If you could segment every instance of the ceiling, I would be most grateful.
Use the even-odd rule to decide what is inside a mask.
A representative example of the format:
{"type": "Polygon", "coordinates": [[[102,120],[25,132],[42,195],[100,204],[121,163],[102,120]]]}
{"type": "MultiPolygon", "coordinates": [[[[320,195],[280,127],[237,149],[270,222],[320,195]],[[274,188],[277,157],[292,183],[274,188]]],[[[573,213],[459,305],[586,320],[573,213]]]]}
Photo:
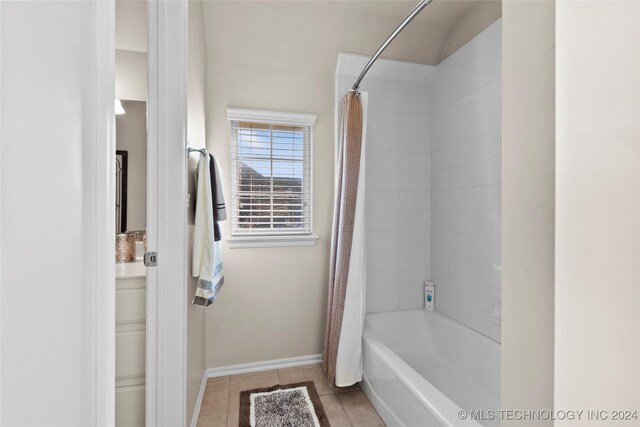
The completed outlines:
{"type": "MultiPolygon", "coordinates": [[[[456,26],[463,21],[472,9],[480,3],[487,3],[492,0],[434,0],[419,13],[404,31],[411,32],[413,26],[414,36],[401,36],[388,48],[391,52],[394,44],[408,43],[410,38],[415,38],[416,34],[415,27],[420,27],[422,36],[420,41],[423,54],[422,58],[415,58],[414,61],[435,65],[444,59],[452,52],[449,43],[450,36],[456,26]]],[[[396,18],[398,26],[405,19],[417,4],[417,1],[398,0],[371,1],[365,0],[330,0],[331,3],[338,5],[349,14],[363,14],[373,16],[386,16],[396,18]]],[[[478,31],[469,35],[470,39],[484,28],[484,26],[478,31]]],[[[382,44],[384,39],[380,39],[377,44],[382,44]]],[[[455,46],[456,49],[461,46],[455,46]]]]}
{"type": "MultiPolygon", "coordinates": [[[[423,11],[414,18],[414,21],[440,25],[447,27],[451,27],[476,4],[479,0],[433,0],[423,11]]],[[[355,10],[366,10],[367,13],[395,16],[399,18],[399,22],[408,15],[411,10],[416,6],[417,1],[397,0],[375,1],[364,1],[341,1],[355,10]]]]}
{"type": "MultiPolygon", "coordinates": [[[[323,0],[292,0],[286,1],[264,0],[204,0],[205,6],[205,27],[213,33],[219,33],[214,24],[226,21],[227,17],[212,18],[213,11],[222,14],[234,15],[250,9],[261,10],[280,10],[284,16],[302,16],[304,13],[290,11],[302,8],[313,10],[313,14],[320,13],[318,17],[328,21],[355,22],[359,32],[370,39],[360,44],[362,51],[356,53],[369,54],[379,45],[395,26],[399,24],[418,3],[414,0],[323,0]],[[366,28],[366,22],[371,22],[373,27],[377,26],[380,28],[366,28]]],[[[465,30],[472,33],[467,36],[467,40],[457,41],[461,37],[455,34],[451,37],[454,27],[461,22],[467,27],[474,27],[464,22],[470,11],[480,3],[489,3],[489,0],[433,0],[414,20],[383,55],[392,58],[431,64],[436,64],[458,48],[457,44],[465,42],[483,29],[479,27],[477,32],[472,28],[465,30]]],[[[147,20],[146,2],[139,0],[116,0],[116,49],[147,52],[147,20]]],[[[316,30],[316,37],[332,38],[326,33],[328,27],[316,30]]],[[[346,32],[344,28],[333,27],[332,31],[346,32]]]]}
{"type": "MultiPolygon", "coordinates": [[[[291,72],[307,72],[329,74],[334,73],[337,56],[341,52],[372,55],[416,5],[416,1],[389,0],[383,1],[359,0],[295,1],[254,0],[250,1],[234,0],[228,1],[204,1],[204,23],[206,36],[207,58],[210,63],[245,65],[279,69],[291,72]]],[[[435,65],[479,33],[496,19],[500,12],[500,2],[487,0],[434,0],[398,36],[383,54],[383,58],[435,65]],[[491,13],[483,13],[487,5],[492,9],[491,13]]]]}

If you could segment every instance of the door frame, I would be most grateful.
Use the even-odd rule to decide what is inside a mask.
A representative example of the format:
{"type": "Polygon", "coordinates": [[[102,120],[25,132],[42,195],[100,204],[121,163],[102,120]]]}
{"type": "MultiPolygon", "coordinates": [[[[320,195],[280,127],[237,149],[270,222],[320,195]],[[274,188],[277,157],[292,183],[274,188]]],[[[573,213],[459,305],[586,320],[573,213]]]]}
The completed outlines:
{"type": "Polygon", "coordinates": [[[187,1],[149,0],[148,5],[149,22],[148,53],[148,116],[147,167],[147,210],[148,250],[158,252],[158,267],[147,269],[147,321],[146,426],[185,426],[187,422],[186,397],[187,324],[187,222],[186,141],[187,119],[187,26],[188,22],[187,1]]]}
{"type": "Polygon", "coordinates": [[[95,249],[93,257],[95,280],[96,285],[93,294],[94,301],[90,310],[94,311],[95,391],[93,398],[95,406],[89,410],[95,426],[115,426],[115,246],[114,242],[115,230],[115,115],[114,109],[115,89],[115,0],[95,1],[93,5],[93,23],[94,39],[91,46],[94,62],[92,85],[88,87],[91,93],[91,99],[95,99],[95,114],[89,120],[89,126],[95,126],[95,142],[89,140],[85,146],[93,163],[87,167],[84,179],[93,183],[95,202],[94,217],[91,222],[95,225],[95,249]]]}
{"type": "MultiPolygon", "coordinates": [[[[187,291],[186,208],[187,38],[187,1],[148,0],[148,77],[147,206],[148,251],[158,251],[158,266],[147,270],[146,426],[185,426],[187,421],[186,407],[187,291]]],[[[115,425],[115,266],[114,262],[115,200],[115,116],[113,106],[115,95],[115,0],[93,2],[95,8],[96,96],[96,135],[106,144],[96,144],[96,222],[98,226],[95,251],[97,288],[96,301],[96,329],[95,425],[111,426],[115,425]]]]}

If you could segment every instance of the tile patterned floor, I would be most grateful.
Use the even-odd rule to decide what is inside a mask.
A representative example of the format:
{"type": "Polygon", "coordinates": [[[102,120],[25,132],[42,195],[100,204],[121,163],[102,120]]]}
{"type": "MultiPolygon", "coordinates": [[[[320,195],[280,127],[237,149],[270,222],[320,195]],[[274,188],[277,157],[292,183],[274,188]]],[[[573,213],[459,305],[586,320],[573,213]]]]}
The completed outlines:
{"type": "Polygon", "coordinates": [[[198,421],[198,427],[237,427],[239,423],[239,395],[241,391],[269,386],[307,381],[313,381],[325,411],[332,427],[384,427],[385,425],[365,395],[357,385],[352,387],[336,390],[330,386],[320,365],[316,364],[304,366],[213,378],[208,379],[198,421]]]}

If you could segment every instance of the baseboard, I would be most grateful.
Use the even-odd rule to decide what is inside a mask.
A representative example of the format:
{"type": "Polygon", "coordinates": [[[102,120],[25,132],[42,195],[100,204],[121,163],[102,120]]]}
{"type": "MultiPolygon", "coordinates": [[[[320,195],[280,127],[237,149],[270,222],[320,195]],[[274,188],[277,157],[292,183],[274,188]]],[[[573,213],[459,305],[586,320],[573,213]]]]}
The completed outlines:
{"type": "Polygon", "coordinates": [[[203,376],[198,394],[191,421],[191,427],[197,427],[197,424],[202,403],[206,386],[208,375],[207,377],[207,372],[205,369],[203,376]]]}
{"type": "Polygon", "coordinates": [[[301,366],[319,363],[322,361],[322,357],[321,353],[316,355],[313,355],[289,358],[257,362],[219,367],[207,369],[206,373],[209,378],[222,376],[264,371],[274,369],[301,366]]]}

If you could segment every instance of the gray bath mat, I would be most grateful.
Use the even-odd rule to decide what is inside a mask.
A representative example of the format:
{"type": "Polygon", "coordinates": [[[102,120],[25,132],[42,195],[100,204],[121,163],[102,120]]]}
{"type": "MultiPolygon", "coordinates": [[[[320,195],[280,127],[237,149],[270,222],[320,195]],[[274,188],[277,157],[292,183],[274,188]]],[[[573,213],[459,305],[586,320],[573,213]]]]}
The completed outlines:
{"type": "Polygon", "coordinates": [[[331,427],[329,423],[316,390],[312,381],[306,382],[275,386],[245,391],[240,393],[240,427],[331,427]]]}

